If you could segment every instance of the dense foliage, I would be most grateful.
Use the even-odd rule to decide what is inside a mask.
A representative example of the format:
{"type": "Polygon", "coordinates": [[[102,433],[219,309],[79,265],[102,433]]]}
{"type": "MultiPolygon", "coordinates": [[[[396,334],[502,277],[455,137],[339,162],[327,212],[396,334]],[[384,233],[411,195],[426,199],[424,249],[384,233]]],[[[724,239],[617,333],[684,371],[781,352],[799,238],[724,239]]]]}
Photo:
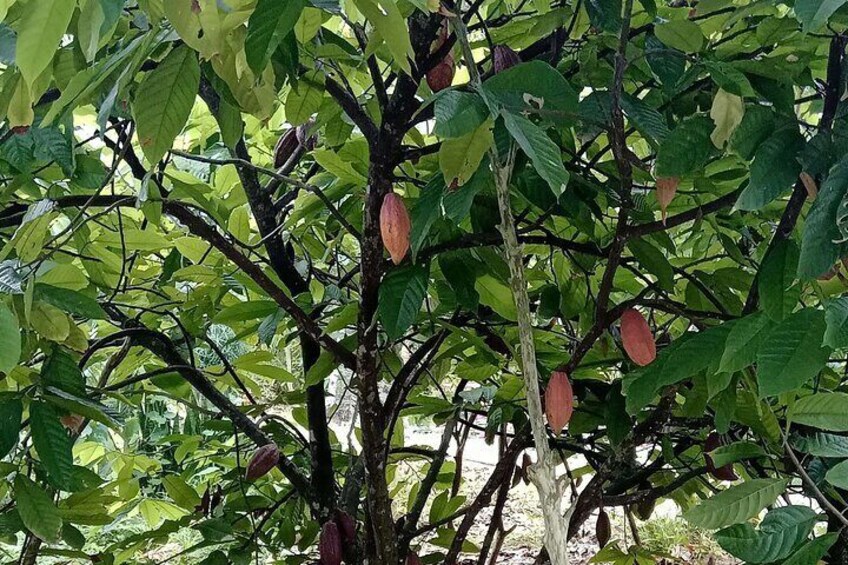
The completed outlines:
{"type": "MultiPolygon", "coordinates": [[[[179,556],[188,562],[373,563],[456,563],[461,554],[485,563],[506,535],[500,517],[514,479],[531,479],[541,493],[554,565],[564,563],[555,548],[600,511],[599,537],[610,537],[604,508],[622,508],[646,519],[657,500],[674,499],[691,525],[710,530],[723,549],[747,563],[848,563],[848,363],[848,263],[848,113],[844,0],[676,0],[666,5],[650,0],[344,0],[0,0],[0,552],[27,565],[51,556],[76,562],[141,563],[176,535],[192,541],[179,556]],[[472,431],[500,443],[500,460],[474,497],[461,496],[463,447],[472,431]],[[405,427],[422,423],[440,430],[436,449],[405,443],[405,427]],[[468,536],[482,508],[495,506],[485,537],[468,536]],[[338,410],[356,406],[350,431],[329,424],[338,410]]],[[[622,564],[655,560],[646,548],[611,540],[595,560],[622,564]]]]}

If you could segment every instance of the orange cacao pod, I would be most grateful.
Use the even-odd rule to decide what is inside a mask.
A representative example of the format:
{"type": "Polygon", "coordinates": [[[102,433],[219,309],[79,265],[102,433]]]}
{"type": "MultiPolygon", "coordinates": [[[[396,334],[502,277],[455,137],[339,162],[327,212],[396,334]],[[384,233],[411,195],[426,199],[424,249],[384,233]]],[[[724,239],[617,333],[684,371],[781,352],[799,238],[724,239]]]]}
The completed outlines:
{"type": "Polygon", "coordinates": [[[716,449],[720,446],[720,438],[717,433],[713,432],[708,435],[703,448],[705,461],[708,472],[717,480],[726,481],[736,481],[738,477],[733,469],[732,464],[728,464],[721,467],[716,467],[712,458],[709,453],[716,449]]]}
{"type": "Polygon", "coordinates": [[[494,45],[492,52],[494,73],[499,73],[520,63],[521,63],[520,56],[511,48],[505,45],[494,45]]]}
{"type": "Polygon", "coordinates": [[[661,177],[656,180],[656,197],[660,206],[663,224],[665,224],[667,216],[667,208],[673,199],[679,185],[680,179],[676,177],[661,177]]]}
{"type": "Polygon", "coordinates": [[[340,533],[338,527],[334,521],[329,521],[323,525],[319,540],[319,549],[320,561],[322,565],[341,565],[342,561],[342,543],[340,533]]]}
{"type": "Polygon", "coordinates": [[[445,89],[451,86],[455,72],[455,62],[452,54],[448,53],[440,62],[427,72],[426,77],[427,83],[431,90],[435,93],[445,89]]]}
{"type": "Polygon", "coordinates": [[[609,517],[603,509],[600,509],[596,524],[596,537],[600,548],[602,548],[609,542],[611,535],[611,525],[609,517]]]}
{"type": "Polygon", "coordinates": [[[298,128],[289,128],[279,139],[274,150],[274,168],[281,168],[295,152],[299,144],[297,132],[298,128]]]}
{"type": "Polygon", "coordinates": [[[647,322],[640,312],[631,308],[624,311],[621,317],[621,336],[624,349],[632,361],[638,365],[643,366],[650,364],[656,357],[656,347],[653,335],[647,322]]]}
{"type": "Polygon", "coordinates": [[[573,392],[571,384],[565,372],[555,370],[552,374],[545,392],[545,411],[548,422],[555,435],[559,434],[569,421],[573,412],[573,392]]]}
{"type": "Polygon", "coordinates": [[[384,198],[381,209],[380,217],[382,241],[395,264],[400,264],[410,247],[409,237],[411,228],[411,221],[403,201],[397,194],[390,192],[384,198]]]}
{"type": "Polygon", "coordinates": [[[247,467],[245,476],[246,480],[251,481],[255,480],[265,475],[273,469],[279,461],[280,456],[278,448],[275,444],[271,443],[262,446],[255,451],[247,467]]]}

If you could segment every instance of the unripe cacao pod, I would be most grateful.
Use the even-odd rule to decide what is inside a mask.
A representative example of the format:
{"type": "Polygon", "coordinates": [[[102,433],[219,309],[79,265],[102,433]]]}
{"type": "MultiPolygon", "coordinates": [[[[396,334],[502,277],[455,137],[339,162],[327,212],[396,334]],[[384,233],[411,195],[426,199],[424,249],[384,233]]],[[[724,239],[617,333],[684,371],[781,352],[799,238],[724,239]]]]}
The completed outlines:
{"type": "Polygon", "coordinates": [[[298,146],[297,128],[289,128],[279,139],[274,150],[274,167],[279,168],[283,166],[294,153],[298,146]]]}
{"type": "Polygon", "coordinates": [[[631,308],[624,311],[621,317],[621,336],[624,349],[631,360],[637,365],[644,366],[653,362],[656,357],[656,347],[653,335],[647,321],[637,310],[631,308]]]}
{"type": "Polygon", "coordinates": [[[335,521],[337,525],[344,545],[350,545],[356,543],[356,524],[354,519],[345,511],[337,509],[335,512],[335,521]]]}
{"type": "Polygon", "coordinates": [[[245,477],[249,481],[253,481],[265,475],[269,472],[278,464],[280,456],[278,448],[275,444],[271,443],[262,446],[255,451],[247,467],[245,477]]]}
{"type": "Polygon", "coordinates": [[[494,45],[492,52],[494,73],[499,73],[520,63],[521,63],[520,56],[511,48],[505,45],[494,45]]]}
{"type": "Polygon", "coordinates": [[[405,563],[405,565],[423,565],[418,555],[414,552],[410,552],[407,556],[405,563]]]}
{"type": "Polygon", "coordinates": [[[656,197],[661,209],[662,219],[664,226],[667,218],[667,208],[673,199],[679,185],[680,179],[676,177],[661,177],[656,180],[656,197]]]}
{"type": "Polygon", "coordinates": [[[555,435],[559,434],[571,418],[573,411],[573,391],[567,375],[561,371],[555,371],[552,374],[545,392],[545,411],[548,422],[555,435]]]}
{"type": "Polygon", "coordinates": [[[596,524],[596,537],[600,548],[603,548],[609,541],[611,537],[611,523],[608,515],[602,508],[599,512],[596,524]]]}
{"type": "Polygon", "coordinates": [[[712,458],[709,453],[716,449],[720,446],[720,438],[717,433],[713,432],[708,435],[703,448],[704,452],[705,463],[708,471],[715,479],[722,481],[734,481],[738,479],[731,463],[720,467],[716,467],[712,458]]]}
{"type": "Polygon", "coordinates": [[[427,83],[431,90],[436,93],[451,86],[452,84],[455,72],[455,62],[452,54],[448,53],[440,62],[427,72],[426,77],[427,83]]]}
{"type": "Polygon", "coordinates": [[[342,561],[342,543],[340,533],[338,527],[334,521],[329,521],[323,525],[319,540],[319,554],[322,565],[341,565],[342,561]]]}
{"type": "Polygon", "coordinates": [[[410,247],[409,237],[411,228],[411,221],[403,201],[397,194],[390,192],[385,197],[382,204],[380,217],[382,241],[395,265],[400,264],[410,247]]]}

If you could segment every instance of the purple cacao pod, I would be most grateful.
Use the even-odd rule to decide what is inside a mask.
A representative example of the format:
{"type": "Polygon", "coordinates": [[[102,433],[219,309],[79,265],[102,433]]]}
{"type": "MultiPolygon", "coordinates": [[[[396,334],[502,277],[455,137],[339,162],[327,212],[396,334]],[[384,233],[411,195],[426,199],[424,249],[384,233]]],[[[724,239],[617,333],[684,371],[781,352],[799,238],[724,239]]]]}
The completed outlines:
{"type": "Polygon", "coordinates": [[[299,144],[297,130],[300,128],[289,128],[279,139],[274,150],[274,167],[279,168],[283,166],[296,150],[299,144]]]}
{"type": "Polygon", "coordinates": [[[602,548],[609,542],[611,535],[611,523],[608,514],[601,508],[596,523],[596,537],[600,548],[602,548]]]}
{"type": "Polygon", "coordinates": [[[335,521],[338,527],[344,545],[350,545],[356,543],[356,521],[346,512],[337,508],[335,512],[335,521]]]}
{"type": "Polygon", "coordinates": [[[505,45],[495,45],[492,52],[494,72],[499,73],[505,70],[521,63],[520,56],[511,48],[505,45]]]}
{"type": "Polygon", "coordinates": [[[342,561],[342,542],[339,529],[335,522],[331,520],[324,524],[320,535],[319,544],[319,554],[322,565],[341,565],[342,561]]]}
{"type": "Polygon", "coordinates": [[[280,456],[278,447],[275,444],[271,443],[262,446],[255,451],[247,467],[245,477],[249,481],[253,481],[265,475],[269,472],[278,464],[280,456]]]}
{"type": "Polygon", "coordinates": [[[418,555],[414,552],[409,552],[405,561],[405,565],[422,565],[422,562],[418,555]]]}

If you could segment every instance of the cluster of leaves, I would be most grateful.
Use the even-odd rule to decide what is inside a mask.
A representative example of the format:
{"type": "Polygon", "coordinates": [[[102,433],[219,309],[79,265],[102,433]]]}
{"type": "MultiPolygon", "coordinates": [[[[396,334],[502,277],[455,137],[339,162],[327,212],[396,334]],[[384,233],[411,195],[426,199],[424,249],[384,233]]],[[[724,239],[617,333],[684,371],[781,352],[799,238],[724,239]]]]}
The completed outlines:
{"type": "MultiPolygon", "coordinates": [[[[522,452],[531,445],[518,350],[518,308],[504,256],[494,175],[509,163],[510,202],[523,251],[539,373],[568,375],[575,407],[565,431],[547,437],[572,482],[571,535],[599,508],[617,506],[646,518],[657,499],[672,498],[692,524],[713,531],[721,547],[748,563],[813,565],[829,551],[832,562],[848,562],[848,391],[846,387],[848,212],[846,20],[841,1],[749,2],[558,1],[288,0],[0,0],[0,481],[0,541],[29,565],[42,555],[110,563],[134,562],[178,533],[192,535],[191,562],[246,563],[261,553],[291,564],[316,559],[319,533],[344,515],[356,517],[358,541],[344,548],[345,563],[392,563],[420,552],[425,563],[454,563],[461,552],[477,552],[481,564],[506,535],[502,513],[514,479],[528,475],[522,452]],[[461,495],[463,445],[477,432],[502,441],[499,461],[480,493],[461,495]],[[390,262],[382,250],[379,213],[387,193],[409,209],[408,253],[390,262]],[[634,363],[623,353],[619,317],[635,309],[644,314],[658,349],[634,363]],[[404,425],[423,419],[441,427],[437,448],[408,445],[404,425]],[[331,417],[347,398],[356,398],[357,421],[347,440],[337,437],[331,417]],[[484,540],[467,539],[476,515],[492,502],[496,510],[484,540]],[[277,465],[269,474],[244,476],[250,458],[259,446],[277,465]],[[450,65],[454,85],[434,93],[425,78],[438,66],[450,65]],[[111,533],[141,516],[148,529],[116,540],[111,533]],[[496,47],[516,56],[497,69],[496,47]],[[715,450],[703,444],[713,432],[723,439],[715,450]],[[726,465],[740,478],[727,485],[726,465]]],[[[612,541],[594,561],[628,563],[651,560],[650,551],[612,541]]]]}

